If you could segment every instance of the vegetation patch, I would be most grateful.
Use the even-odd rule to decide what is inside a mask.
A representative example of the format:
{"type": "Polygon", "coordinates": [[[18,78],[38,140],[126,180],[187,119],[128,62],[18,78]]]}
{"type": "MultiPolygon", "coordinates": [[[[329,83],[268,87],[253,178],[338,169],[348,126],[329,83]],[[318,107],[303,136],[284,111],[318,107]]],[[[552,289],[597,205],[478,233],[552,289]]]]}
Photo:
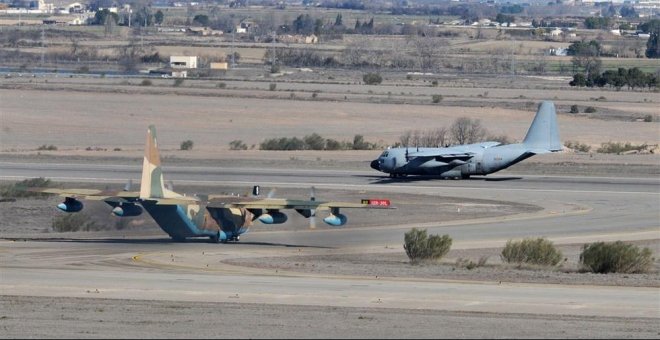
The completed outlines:
{"type": "Polygon", "coordinates": [[[416,264],[427,261],[438,261],[449,252],[453,240],[447,235],[432,235],[428,236],[426,229],[421,229],[413,228],[408,232],[404,234],[404,248],[409,259],[412,264],[416,264]]]}
{"type": "Polygon", "coordinates": [[[87,231],[92,231],[99,230],[98,226],[95,223],[91,218],[91,217],[84,213],[66,213],[66,214],[55,217],[52,222],[52,229],[57,232],[64,232],[87,231]]]}
{"type": "Polygon", "coordinates": [[[646,273],[650,271],[654,260],[651,250],[648,248],[641,249],[637,246],[630,244],[623,243],[622,241],[610,242],[612,243],[598,242],[584,245],[580,258],[580,264],[586,269],[595,273],[646,273]]]}
{"type": "Polygon", "coordinates": [[[531,238],[518,241],[508,240],[500,256],[503,261],[507,263],[514,263],[519,265],[526,264],[530,264],[544,266],[555,266],[560,262],[563,256],[561,252],[554,246],[552,242],[543,238],[534,239],[531,238]]]}
{"type": "Polygon", "coordinates": [[[632,151],[636,151],[638,152],[644,150],[648,148],[648,144],[634,145],[628,142],[627,143],[615,142],[608,142],[606,143],[602,143],[600,148],[597,149],[596,152],[601,153],[612,153],[619,154],[632,151]]]}
{"type": "Polygon", "coordinates": [[[0,186],[0,196],[7,198],[46,198],[49,194],[27,191],[27,189],[32,188],[41,188],[52,187],[53,183],[48,179],[41,177],[35,178],[23,180],[19,182],[12,184],[0,186]]]}

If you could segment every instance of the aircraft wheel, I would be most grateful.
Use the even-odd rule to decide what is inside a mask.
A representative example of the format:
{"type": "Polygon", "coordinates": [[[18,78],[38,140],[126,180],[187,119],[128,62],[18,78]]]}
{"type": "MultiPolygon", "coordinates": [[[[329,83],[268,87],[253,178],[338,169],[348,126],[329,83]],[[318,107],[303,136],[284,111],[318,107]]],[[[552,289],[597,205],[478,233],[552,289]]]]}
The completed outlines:
{"type": "Polygon", "coordinates": [[[214,243],[219,243],[220,241],[220,236],[218,232],[216,235],[213,235],[209,237],[211,242],[214,243]]]}
{"type": "Polygon", "coordinates": [[[173,236],[172,235],[172,240],[176,242],[185,242],[185,237],[173,236]]]}
{"type": "Polygon", "coordinates": [[[460,177],[463,179],[469,179],[470,177],[470,175],[468,174],[464,174],[460,177]]]}

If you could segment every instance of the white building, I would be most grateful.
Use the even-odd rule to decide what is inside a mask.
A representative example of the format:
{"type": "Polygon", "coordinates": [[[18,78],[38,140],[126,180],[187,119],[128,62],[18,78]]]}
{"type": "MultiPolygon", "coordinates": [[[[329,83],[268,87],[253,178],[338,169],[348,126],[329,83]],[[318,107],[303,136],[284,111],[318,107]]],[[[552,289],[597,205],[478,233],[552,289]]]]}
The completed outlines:
{"type": "Polygon", "coordinates": [[[170,56],[170,67],[174,69],[193,69],[197,68],[197,56],[170,56]]]}

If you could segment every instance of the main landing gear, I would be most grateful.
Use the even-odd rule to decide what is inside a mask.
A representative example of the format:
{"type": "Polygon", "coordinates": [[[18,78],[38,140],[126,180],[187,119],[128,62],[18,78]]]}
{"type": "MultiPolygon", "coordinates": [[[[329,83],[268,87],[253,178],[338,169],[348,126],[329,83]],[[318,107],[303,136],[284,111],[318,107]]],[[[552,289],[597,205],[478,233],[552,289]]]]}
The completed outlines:
{"type": "Polygon", "coordinates": [[[391,178],[400,178],[408,176],[406,175],[408,174],[396,173],[390,173],[389,176],[391,178]]]}

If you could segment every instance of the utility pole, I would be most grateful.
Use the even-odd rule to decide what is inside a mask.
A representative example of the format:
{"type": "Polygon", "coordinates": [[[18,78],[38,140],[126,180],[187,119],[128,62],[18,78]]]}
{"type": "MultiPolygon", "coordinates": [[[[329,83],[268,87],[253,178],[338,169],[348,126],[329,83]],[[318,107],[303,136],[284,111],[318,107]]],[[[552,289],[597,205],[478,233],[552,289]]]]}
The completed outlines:
{"type": "Polygon", "coordinates": [[[43,25],[42,24],[41,41],[41,63],[42,67],[43,67],[45,59],[45,30],[43,25]]]}
{"type": "Polygon", "coordinates": [[[232,31],[232,36],[231,53],[231,67],[232,69],[235,68],[235,58],[234,45],[235,31],[235,27],[232,31]]]}

